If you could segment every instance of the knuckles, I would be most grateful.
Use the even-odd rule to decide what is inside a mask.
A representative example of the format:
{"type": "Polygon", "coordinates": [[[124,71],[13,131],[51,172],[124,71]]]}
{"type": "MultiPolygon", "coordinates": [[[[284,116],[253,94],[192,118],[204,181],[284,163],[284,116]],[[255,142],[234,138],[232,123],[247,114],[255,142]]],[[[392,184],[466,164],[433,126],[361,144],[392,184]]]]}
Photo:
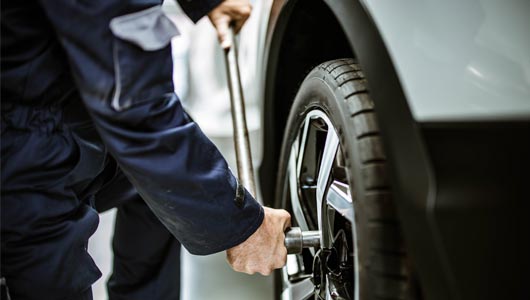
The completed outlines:
{"type": "Polygon", "coordinates": [[[272,264],[269,259],[269,263],[265,263],[259,264],[247,262],[246,263],[237,261],[239,262],[230,263],[230,265],[234,271],[244,273],[251,275],[256,274],[254,273],[259,273],[265,276],[269,275],[276,269],[283,267],[285,263],[285,259],[280,259],[278,257],[272,264]]]}
{"type": "Polygon", "coordinates": [[[247,6],[245,6],[241,7],[240,11],[241,15],[245,16],[246,17],[250,16],[252,9],[253,8],[249,5],[247,6]]]}
{"type": "Polygon", "coordinates": [[[265,208],[266,218],[263,225],[263,229],[257,229],[260,230],[257,237],[246,241],[244,247],[240,246],[234,250],[227,252],[227,260],[234,271],[241,272],[248,274],[252,274],[259,273],[265,276],[270,275],[274,269],[281,268],[286,264],[287,258],[287,250],[284,245],[284,233],[283,229],[285,224],[290,222],[291,215],[286,210],[277,210],[269,208],[265,208]],[[258,249],[261,251],[254,251],[258,249]]]}

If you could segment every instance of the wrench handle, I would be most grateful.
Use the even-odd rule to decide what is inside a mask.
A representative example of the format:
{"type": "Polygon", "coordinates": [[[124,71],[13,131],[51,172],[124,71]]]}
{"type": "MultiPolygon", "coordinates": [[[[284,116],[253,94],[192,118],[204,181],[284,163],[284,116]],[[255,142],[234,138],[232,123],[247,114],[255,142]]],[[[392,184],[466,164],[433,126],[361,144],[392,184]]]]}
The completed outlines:
{"type": "Polygon", "coordinates": [[[233,125],[236,160],[238,176],[239,180],[245,187],[255,198],[257,197],[253,166],[251,154],[248,130],[247,126],[245,108],[243,92],[240,77],[238,62],[237,48],[234,29],[231,25],[228,37],[231,42],[231,47],[224,50],[225,54],[225,59],[227,71],[227,75],[231,106],[231,112],[233,125]]]}

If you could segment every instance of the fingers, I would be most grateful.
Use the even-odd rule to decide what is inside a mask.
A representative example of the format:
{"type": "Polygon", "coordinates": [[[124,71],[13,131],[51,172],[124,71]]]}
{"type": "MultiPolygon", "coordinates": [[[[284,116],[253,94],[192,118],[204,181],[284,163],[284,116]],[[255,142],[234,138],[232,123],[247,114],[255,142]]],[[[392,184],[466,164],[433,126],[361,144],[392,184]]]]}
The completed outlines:
{"type": "MultiPolygon", "coordinates": [[[[276,269],[283,267],[285,264],[282,259],[269,260],[267,264],[248,263],[245,259],[241,260],[232,261],[229,259],[227,259],[229,264],[234,271],[252,275],[256,273],[259,273],[265,276],[269,275],[276,269]]],[[[285,259],[286,262],[286,256],[285,259]]]]}
{"type": "Polygon", "coordinates": [[[234,24],[234,31],[236,34],[239,33],[242,27],[246,22],[250,16],[250,15],[252,8],[250,5],[244,6],[240,9],[238,14],[234,15],[232,15],[234,24]]]}
{"type": "Polygon", "coordinates": [[[214,22],[214,24],[216,28],[219,42],[220,44],[223,49],[229,49],[231,46],[231,41],[229,38],[229,33],[230,27],[229,29],[230,19],[227,17],[222,17],[218,19],[217,19],[215,24],[214,22]]]}
{"type": "Polygon", "coordinates": [[[250,15],[252,8],[248,0],[225,0],[208,14],[208,16],[217,31],[219,41],[223,49],[228,49],[231,45],[231,41],[227,38],[228,36],[229,25],[232,24],[234,27],[234,32],[237,34],[248,19],[250,15]]]}
{"type": "Polygon", "coordinates": [[[284,215],[283,231],[285,232],[286,229],[290,227],[291,227],[291,216],[287,211],[283,210],[282,211],[284,215]]]}

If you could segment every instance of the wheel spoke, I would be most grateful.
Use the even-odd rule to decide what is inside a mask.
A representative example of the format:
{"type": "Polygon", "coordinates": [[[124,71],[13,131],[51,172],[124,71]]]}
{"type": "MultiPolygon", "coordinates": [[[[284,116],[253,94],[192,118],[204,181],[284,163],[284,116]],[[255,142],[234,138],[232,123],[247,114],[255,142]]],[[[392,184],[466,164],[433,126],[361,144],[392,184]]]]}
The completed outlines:
{"type": "Polygon", "coordinates": [[[303,159],[303,154],[307,144],[308,135],[311,121],[311,115],[308,114],[305,119],[300,135],[298,136],[299,142],[299,147],[297,150],[298,155],[296,165],[296,175],[300,174],[300,171],[303,159]]]}
{"type": "Polygon", "coordinates": [[[325,147],[323,152],[320,166],[319,171],[317,183],[317,201],[322,201],[324,192],[325,193],[330,175],[332,166],[336,155],[339,143],[338,136],[332,128],[328,132],[325,147]]]}
{"type": "Polygon", "coordinates": [[[331,170],[337,151],[339,143],[338,137],[334,130],[332,126],[328,126],[329,130],[326,139],[325,147],[323,152],[318,174],[316,196],[317,206],[317,212],[318,226],[322,232],[321,245],[327,245],[327,239],[326,237],[328,233],[324,230],[322,222],[323,220],[322,211],[324,207],[323,198],[326,192],[328,184],[331,174],[331,170]]]}
{"type": "Polygon", "coordinates": [[[289,180],[289,190],[292,208],[295,219],[300,227],[304,230],[308,230],[307,222],[300,202],[299,193],[298,175],[297,161],[298,147],[292,146],[289,162],[288,172],[289,180]]]}
{"type": "Polygon", "coordinates": [[[312,296],[314,291],[314,287],[313,283],[310,278],[308,278],[295,283],[290,283],[287,287],[282,293],[282,300],[298,300],[307,299],[312,296]]]}
{"type": "Polygon", "coordinates": [[[349,188],[346,184],[336,181],[334,181],[331,185],[327,193],[326,199],[328,204],[344,217],[351,222],[355,221],[354,220],[354,211],[351,197],[349,188]]]}

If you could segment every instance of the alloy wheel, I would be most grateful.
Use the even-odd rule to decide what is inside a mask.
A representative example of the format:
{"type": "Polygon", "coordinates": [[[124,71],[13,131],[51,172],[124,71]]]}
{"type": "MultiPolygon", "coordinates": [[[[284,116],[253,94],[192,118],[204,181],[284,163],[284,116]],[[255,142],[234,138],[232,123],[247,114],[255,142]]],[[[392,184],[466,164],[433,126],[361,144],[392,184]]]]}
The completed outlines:
{"type": "Polygon", "coordinates": [[[290,211],[293,217],[293,226],[299,226],[303,230],[318,230],[321,234],[321,247],[317,249],[304,249],[301,255],[288,255],[286,266],[282,270],[282,299],[359,299],[358,268],[354,205],[352,195],[337,133],[331,121],[323,111],[316,108],[307,112],[299,128],[297,136],[291,146],[289,158],[284,179],[286,182],[282,202],[290,211]]]}

